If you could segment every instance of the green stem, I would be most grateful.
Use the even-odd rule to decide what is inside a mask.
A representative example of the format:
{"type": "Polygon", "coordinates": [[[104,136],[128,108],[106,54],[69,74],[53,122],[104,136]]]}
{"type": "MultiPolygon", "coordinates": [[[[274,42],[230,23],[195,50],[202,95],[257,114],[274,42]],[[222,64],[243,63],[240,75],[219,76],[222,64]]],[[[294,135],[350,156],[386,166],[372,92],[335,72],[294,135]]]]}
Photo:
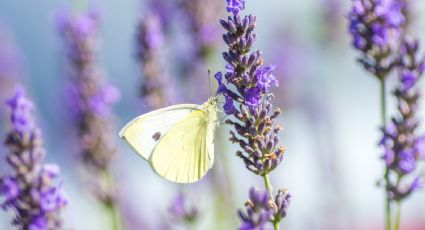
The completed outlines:
{"type": "Polygon", "coordinates": [[[110,202],[112,203],[106,205],[107,209],[108,212],[111,220],[112,226],[111,224],[112,228],[110,229],[115,230],[121,230],[121,222],[119,213],[115,203],[114,202],[110,202]]]}
{"type": "Polygon", "coordinates": [[[266,188],[270,196],[271,199],[273,197],[272,194],[270,183],[269,176],[268,174],[267,174],[263,176],[266,188]]]}
{"type": "Polygon", "coordinates": [[[279,230],[280,229],[279,224],[279,222],[275,221],[273,221],[273,225],[275,230],[279,230]]]}
{"type": "Polygon", "coordinates": [[[381,90],[380,94],[381,100],[381,121],[384,128],[386,128],[387,117],[386,112],[386,86],[385,81],[383,78],[381,81],[380,79],[381,86],[381,90]]]}
{"type": "Polygon", "coordinates": [[[394,230],[399,230],[400,228],[400,223],[401,209],[401,205],[400,201],[397,201],[396,204],[396,209],[395,216],[396,214],[395,219],[394,230]]]}
{"type": "MultiPolygon", "coordinates": [[[[116,204],[115,199],[112,199],[111,201],[104,203],[110,218],[112,226],[111,230],[120,230],[122,229],[122,225],[121,218],[118,208],[116,204]]],[[[113,188],[114,184],[113,179],[109,171],[104,172],[106,182],[107,180],[108,186],[109,188],[113,188]]]]}
{"type": "MultiPolygon", "coordinates": [[[[386,193],[385,216],[386,230],[391,230],[391,201],[388,196],[386,192],[386,188],[389,183],[389,172],[387,167],[385,167],[385,172],[384,176],[385,182],[385,195],[386,193]]],[[[386,128],[387,119],[386,110],[386,91],[385,78],[381,78],[380,82],[381,88],[380,99],[381,97],[381,118],[382,126],[385,130],[386,128]]]]}
{"type": "MultiPolygon", "coordinates": [[[[270,182],[269,175],[267,174],[263,176],[265,185],[267,190],[269,194],[271,199],[273,199],[271,187],[270,182]]],[[[279,225],[279,221],[274,221],[272,222],[275,230],[279,230],[280,229],[279,225]]]]}
{"type": "MultiPolygon", "coordinates": [[[[387,230],[391,230],[392,229],[391,226],[391,202],[389,198],[387,196],[386,198],[386,211],[385,216],[386,224],[386,228],[387,230]]],[[[386,181],[387,179],[389,177],[386,177],[386,181]]]]}

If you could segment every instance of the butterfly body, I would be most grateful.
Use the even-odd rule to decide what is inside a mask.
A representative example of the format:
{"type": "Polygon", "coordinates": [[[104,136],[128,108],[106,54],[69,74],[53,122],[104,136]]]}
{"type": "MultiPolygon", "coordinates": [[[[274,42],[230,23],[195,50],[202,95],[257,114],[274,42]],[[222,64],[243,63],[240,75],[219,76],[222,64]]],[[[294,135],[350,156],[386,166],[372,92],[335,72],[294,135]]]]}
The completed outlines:
{"type": "Polygon", "coordinates": [[[120,136],[140,155],[149,162],[155,172],[162,177],[168,180],[179,183],[190,183],[195,182],[205,176],[208,170],[212,167],[214,160],[214,135],[217,124],[217,98],[213,97],[202,105],[186,104],[176,105],[153,111],[144,115],[139,116],[127,124],[120,132],[120,136]]]}

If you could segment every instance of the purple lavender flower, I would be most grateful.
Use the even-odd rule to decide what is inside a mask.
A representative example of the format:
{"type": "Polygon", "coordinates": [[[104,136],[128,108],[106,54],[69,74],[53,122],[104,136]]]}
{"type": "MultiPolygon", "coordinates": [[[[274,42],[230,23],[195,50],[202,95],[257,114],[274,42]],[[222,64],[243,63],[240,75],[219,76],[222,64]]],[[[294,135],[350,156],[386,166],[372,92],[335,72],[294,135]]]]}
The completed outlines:
{"type": "Polygon", "coordinates": [[[239,229],[242,230],[260,230],[267,229],[267,223],[271,221],[277,223],[286,216],[290,201],[291,196],[287,190],[283,189],[279,190],[274,200],[270,198],[268,191],[261,191],[254,188],[251,188],[249,192],[249,200],[245,203],[246,211],[239,210],[239,215],[242,220],[242,223],[239,229]]]}
{"type": "Polygon", "coordinates": [[[289,206],[292,196],[287,189],[280,189],[275,197],[274,204],[274,215],[273,220],[274,222],[278,222],[282,219],[286,217],[289,206]]]}
{"type": "Polygon", "coordinates": [[[394,201],[399,201],[407,197],[414,191],[422,187],[422,179],[418,176],[413,175],[419,160],[422,160],[425,153],[424,144],[424,136],[417,136],[416,130],[420,124],[416,116],[420,94],[417,84],[424,71],[425,62],[423,58],[419,58],[417,54],[419,47],[418,42],[407,37],[401,48],[402,56],[399,63],[400,78],[399,85],[394,92],[394,96],[398,99],[398,108],[399,116],[392,118],[391,122],[384,131],[384,136],[381,143],[384,149],[384,157],[389,174],[390,179],[386,185],[386,188],[389,198],[394,201]]]}
{"type": "Polygon", "coordinates": [[[171,88],[165,86],[168,79],[163,69],[164,65],[161,59],[162,51],[164,43],[164,39],[163,30],[159,15],[154,12],[149,12],[144,18],[140,20],[137,28],[136,39],[137,51],[136,58],[144,74],[144,78],[140,90],[140,95],[147,107],[151,109],[155,109],[160,108],[171,103],[171,94],[170,92],[171,88]]]}
{"type": "Polygon", "coordinates": [[[395,64],[394,54],[397,50],[401,42],[404,27],[406,20],[404,13],[405,2],[396,0],[353,0],[352,4],[353,6],[348,16],[350,21],[349,30],[353,38],[353,46],[362,52],[362,56],[358,59],[364,66],[367,70],[375,75],[380,79],[385,78],[395,64]]]}
{"type": "Polygon", "coordinates": [[[187,206],[187,202],[185,196],[181,193],[179,193],[174,199],[171,204],[169,208],[169,212],[174,223],[189,224],[193,224],[198,219],[199,215],[199,210],[194,206],[193,206],[189,208],[187,206]]]}
{"type": "Polygon", "coordinates": [[[232,142],[240,144],[245,153],[239,151],[238,154],[244,161],[248,169],[257,174],[262,176],[267,174],[275,168],[282,160],[284,151],[284,147],[278,147],[278,133],[282,127],[273,123],[273,121],[280,113],[280,108],[273,110],[271,102],[273,96],[269,92],[271,86],[277,86],[278,82],[272,74],[275,66],[262,66],[263,60],[261,57],[261,52],[257,50],[249,54],[250,48],[256,36],[253,32],[255,25],[255,16],[251,15],[247,16],[243,19],[237,14],[227,20],[221,19],[220,22],[227,32],[224,36],[224,40],[229,46],[229,51],[223,53],[224,59],[228,62],[227,71],[225,78],[227,82],[223,84],[222,73],[215,74],[219,85],[218,93],[222,94],[226,97],[225,113],[234,115],[241,123],[230,120],[225,121],[229,124],[233,125],[240,136],[238,138],[233,131],[231,132],[232,142]],[[225,85],[233,85],[236,89],[234,92],[225,85]],[[234,103],[239,104],[238,108],[235,107],[234,103]],[[233,99],[232,103],[229,98],[233,99]]]}
{"type": "Polygon", "coordinates": [[[58,177],[60,168],[56,165],[43,164],[45,153],[41,133],[32,116],[33,104],[25,95],[23,89],[18,88],[13,97],[6,103],[11,110],[10,121],[10,125],[11,129],[6,139],[6,144],[10,151],[6,158],[9,165],[14,171],[14,173],[0,177],[0,194],[4,199],[2,206],[5,210],[11,210],[16,214],[12,224],[20,229],[62,229],[61,211],[67,204],[67,198],[62,188],[62,184],[54,185],[54,179],[58,177]]]}
{"type": "Polygon", "coordinates": [[[242,230],[265,230],[266,226],[270,219],[272,219],[274,213],[273,206],[273,202],[270,197],[268,191],[261,191],[254,189],[256,188],[251,188],[249,192],[249,200],[245,203],[246,209],[246,213],[241,210],[239,211],[239,215],[242,220],[242,223],[239,229],[242,230]]]}
{"type": "Polygon", "coordinates": [[[74,114],[73,121],[78,132],[81,149],[81,159],[84,166],[88,173],[89,182],[88,184],[96,198],[111,210],[116,215],[116,207],[117,191],[112,177],[110,168],[114,158],[117,153],[117,147],[113,137],[114,129],[114,118],[111,107],[119,98],[119,92],[115,87],[106,82],[106,78],[97,63],[98,57],[98,34],[100,23],[100,14],[95,10],[85,12],[73,15],[68,11],[61,11],[58,17],[58,30],[62,37],[64,44],[64,50],[67,55],[68,71],[71,84],[68,96],[72,111],[74,114]]]}
{"type": "Polygon", "coordinates": [[[175,1],[163,0],[149,0],[148,3],[148,8],[149,8],[151,12],[155,12],[156,16],[157,16],[160,23],[160,27],[158,28],[162,28],[165,32],[169,32],[172,23],[173,17],[176,13],[176,3],[175,1]]]}
{"type": "MultiPolygon", "coordinates": [[[[381,141],[384,146],[384,159],[387,164],[384,175],[385,187],[387,191],[386,198],[386,208],[385,223],[387,229],[392,229],[392,201],[397,197],[402,197],[388,190],[395,190],[391,169],[388,165],[398,164],[398,171],[403,174],[411,172],[415,167],[414,161],[410,152],[408,149],[400,149],[394,150],[390,140],[391,135],[398,135],[396,120],[392,120],[393,124],[387,126],[386,97],[386,79],[390,72],[397,67],[399,60],[399,48],[402,44],[406,25],[407,5],[406,1],[392,0],[353,0],[353,7],[349,14],[350,24],[349,30],[353,38],[353,46],[357,49],[361,51],[362,55],[358,60],[364,67],[368,71],[377,77],[380,82],[381,88],[381,116],[384,132],[384,139],[381,141]]],[[[401,81],[411,86],[413,82],[411,76],[405,76],[401,81]]]]}
{"type": "MultiPolygon", "coordinates": [[[[217,93],[225,96],[224,110],[229,115],[233,115],[235,120],[227,119],[226,123],[232,125],[236,132],[232,131],[230,141],[239,144],[243,151],[237,151],[237,155],[244,161],[246,168],[264,179],[267,192],[257,192],[251,189],[250,198],[253,203],[246,214],[240,214],[243,222],[241,229],[261,229],[265,222],[272,222],[275,229],[279,229],[279,222],[286,214],[287,204],[284,208],[283,203],[279,197],[280,211],[276,210],[271,214],[267,211],[258,213],[255,204],[264,204],[260,207],[268,207],[266,202],[275,203],[269,199],[272,193],[269,180],[269,175],[282,161],[285,148],[279,145],[279,139],[278,134],[282,128],[274,122],[280,112],[279,108],[273,109],[272,101],[273,96],[270,92],[271,86],[278,86],[278,82],[272,73],[276,69],[273,65],[265,66],[259,50],[251,52],[251,48],[256,38],[254,31],[256,19],[253,15],[246,16],[242,18],[238,12],[244,8],[244,1],[228,1],[228,10],[232,12],[234,16],[229,16],[227,20],[221,18],[220,23],[226,31],[223,38],[228,47],[228,51],[223,53],[223,57],[227,63],[225,76],[220,72],[215,75],[219,86],[217,93]],[[234,10],[234,6],[239,6],[238,10],[234,10]]],[[[277,196],[283,196],[280,192],[277,196]]],[[[279,206],[274,203],[274,207],[279,206]]]]}
{"type": "Polygon", "coordinates": [[[227,11],[233,13],[235,15],[239,14],[239,12],[245,9],[245,0],[227,0],[227,11]]]}

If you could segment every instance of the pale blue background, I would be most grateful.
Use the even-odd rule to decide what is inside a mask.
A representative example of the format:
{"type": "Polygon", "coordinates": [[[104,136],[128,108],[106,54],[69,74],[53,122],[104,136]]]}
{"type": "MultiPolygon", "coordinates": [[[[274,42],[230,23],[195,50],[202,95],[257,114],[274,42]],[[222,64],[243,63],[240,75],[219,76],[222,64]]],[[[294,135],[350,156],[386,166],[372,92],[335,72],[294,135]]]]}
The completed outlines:
{"type": "MultiPolygon", "coordinates": [[[[294,46],[303,52],[292,72],[294,80],[293,97],[299,102],[283,108],[282,120],[284,127],[282,142],[289,148],[283,165],[270,176],[275,187],[288,187],[294,195],[288,217],[282,224],[283,229],[378,229],[383,219],[383,192],[374,185],[383,172],[382,163],[379,159],[380,151],[377,147],[379,120],[378,82],[366,73],[355,61],[356,53],[349,45],[350,39],[345,33],[346,21],[345,15],[349,8],[348,0],[342,7],[336,29],[340,35],[329,44],[323,42],[326,27],[321,22],[320,11],[324,1],[314,0],[284,1],[280,0],[247,0],[248,12],[256,13],[258,20],[258,38],[257,47],[263,49],[267,63],[280,54],[275,52],[287,39],[281,34],[294,33],[294,46]],[[316,102],[312,110],[305,101],[316,102]]],[[[64,170],[63,177],[70,201],[65,213],[65,224],[77,230],[106,230],[108,223],[97,205],[82,187],[81,181],[77,180],[78,174],[68,139],[70,132],[67,128],[61,97],[64,77],[61,71],[62,61],[60,50],[61,43],[54,28],[53,15],[58,8],[68,5],[68,1],[41,0],[37,1],[1,0],[0,5],[0,19],[13,34],[25,61],[25,82],[38,107],[38,115],[44,129],[49,160],[59,163],[64,170]]],[[[120,125],[137,114],[134,82],[137,78],[137,69],[132,57],[134,28],[140,7],[140,1],[134,0],[118,1],[106,0],[97,2],[103,7],[104,15],[101,50],[101,63],[111,80],[122,92],[122,99],[116,108],[120,125]]],[[[152,225],[162,222],[160,215],[165,214],[168,203],[176,193],[177,187],[158,178],[142,160],[122,144],[123,152],[115,164],[122,190],[132,207],[152,225]]],[[[226,157],[231,163],[231,178],[235,186],[236,204],[241,207],[247,197],[247,191],[252,184],[263,186],[262,180],[246,171],[241,161],[233,155],[233,146],[226,146],[226,157]]],[[[402,225],[420,224],[425,227],[425,193],[414,194],[403,206],[402,225]]],[[[415,7],[416,24],[411,28],[425,43],[424,30],[425,17],[420,14],[425,11],[424,3],[415,7]]],[[[186,190],[198,189],[204,192],[196,193],[204,207],[214,200],[209,199],[208,187],[200,185],[189,185],[186,190]]],[[[9,217],[1,213],[0,229],[9,229],[9,217]]],[[[211,214],[205,214],[202,226],[210,226],[211,214]]],[[[420,115],[424,118],[425,101],[422,100],[420,115]]],[[[212,64],[213,69],[220,68],[221,64],[212,64]]],[[[217,54],[216,59],[221,61],[221,55],[217,54]]],[[[388,107],[394,110],[394,103],[388,107]]]]}

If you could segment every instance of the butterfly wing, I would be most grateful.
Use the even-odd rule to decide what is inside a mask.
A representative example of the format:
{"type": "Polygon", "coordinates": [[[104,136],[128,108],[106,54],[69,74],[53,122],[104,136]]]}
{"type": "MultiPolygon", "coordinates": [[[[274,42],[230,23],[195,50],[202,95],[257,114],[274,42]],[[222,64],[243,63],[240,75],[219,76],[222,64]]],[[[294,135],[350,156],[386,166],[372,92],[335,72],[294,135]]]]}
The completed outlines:
{"type": "Polygon", "coordinates": [[[149,159],[153,150],[158,143],[159,144],[168,131],[180,121],[191,114],[192,111],[199,110],[200,106],[193,104],[182,104],[180,105],[176,105],[153,111],[135,118],[124,127],[122,129],[119,134],[132,148],[137,153],[147,160],[149,159]]]}
{"type": "Polygon", "coordinates": [[[190,115],[178,122],[163,138],[154,149],[150,159],[150,164],[157,174],[168,180],[179,183],[192,183],[204,177],[213,164],[213,141],[211,125],[208,119],[208,112],[200,109],[190,113],[190,115]]]}

